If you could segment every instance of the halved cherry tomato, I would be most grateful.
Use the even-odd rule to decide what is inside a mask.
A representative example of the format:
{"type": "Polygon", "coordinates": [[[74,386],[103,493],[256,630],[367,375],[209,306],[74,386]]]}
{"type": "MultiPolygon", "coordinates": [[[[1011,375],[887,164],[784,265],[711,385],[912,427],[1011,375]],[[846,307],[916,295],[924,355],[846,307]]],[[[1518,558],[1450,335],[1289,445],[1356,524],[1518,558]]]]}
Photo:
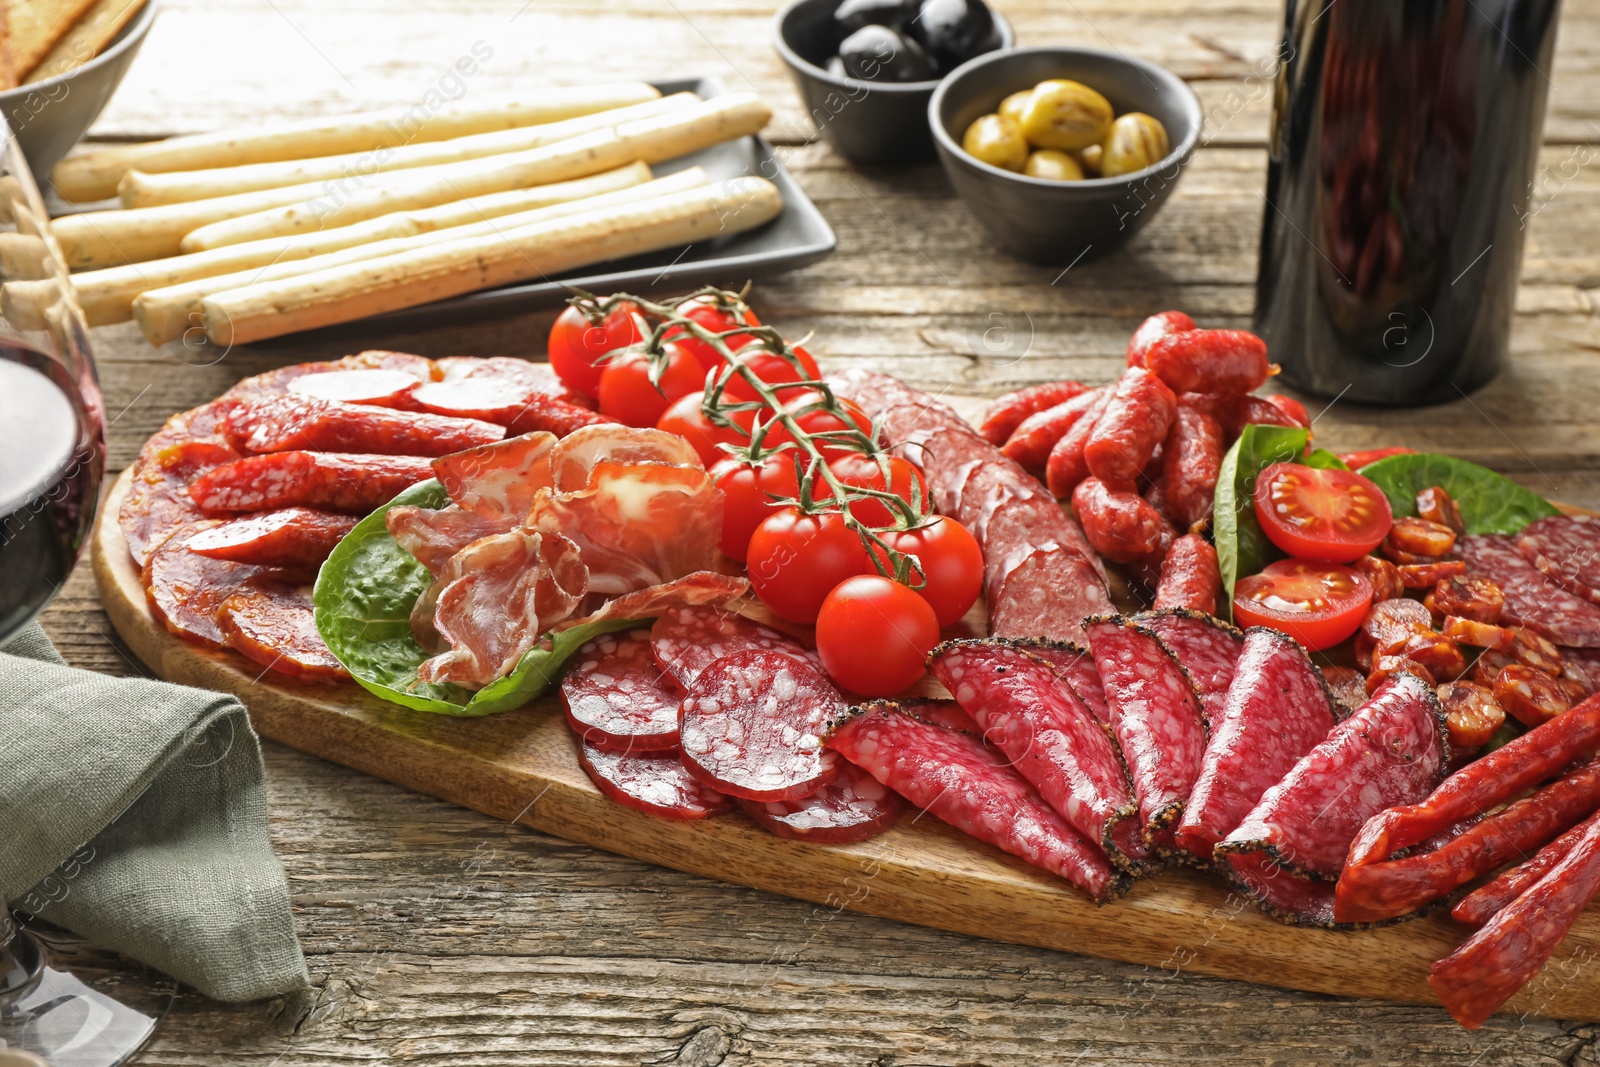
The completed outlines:
{"type": "Polygon", "coordinates": [[[1386,537],[1392,525],[1392,512],[1387,497],[1373,482],[1351,471],[1315,468],[1283,461],[1265,468],[1256,479],[1255,513],[1269,539],[1288,554],[1305,559],[1342,563],[1352,561],[1376,548],[1386,537]]]}
{"type": "MultiPolygon", "coordinates": [[[[830,460],[827,465],[835,477],[845,485],[890,492],[908,502],[919,503],[922,511],[926,512],[930,503],[926,478],[909,461],[897,456],[882,455],[883,466],[878,457],[852,452],[830,460]],[[887,484],[884,472],[886,466],[888,471],[887,484]]],[[[847,506],[854,517],[868,526],[881,527],[893,525],[899,516],[889,503],[878,499],[866,498],[853,501],[847,506]]]]}
{"type": "Polygon", "coordinates": [[[591,323],[582,310],[570,305],[556,319],[548,339],[547,352],[551,367],[559,377],[571,387],[589,396],[597,396],[603,367],[599,360],[608,353],[640,341],[644,338],[635,315],[637,306],[625,303],[610,314],[598,325],[591,323]]]}
{"type": "MultiPolygon", "coordinates": [[[[776,386],[820,379],[820,370],[814,358],[803,347],[793,346],[794,362],[758,344],[751,344],[735,352],[736,362],[749,368],[761,382],[776,386]]],[[[755,390],[740,374],[734,373],[724,390],[724,396],[731,401],[749,402],[759,399],[755,390]]],[[[776,391],[780,399],[785,399],[801,391],[795,387],[776,391]]]]}
{"type": "MultiPolygon", "coordinates": [[[[741,321],[734,313],[720,306],[713,296],[702,296],[678,305],[678,314],[695,322],[707,330],[718,333],[724,333],[737,327],[741,321]]],[[[713,346],[691,335],[680,326],[667,331],[666,338],[674,341],[697,360],[706,371],[715,371],[725,362],[713,346]]],[[[752,339],[749,334],[736,334],[722,339],[730,349],[737,350],[752,339]]],[[[761,325],[754,312],[747,308],[742,321],[746,325],[761,325]]]]}
{"type": "MultiPolygon", "coordinates": [[[[734,457],[725,458],[711,469],[712,478],[724,497],[721,548],[724,554],[737,561],[745,562],[754,531],[765,519],[786,505],[774,502],[773,497],[795,499],[799,494],[799,455],[792,451],[785,451],[769,456],[758,466],[734,457]]],[[[826,499],[832,494],[824,479],[813,478],[813,499],[826,499]]]]}
{"type": "Polygon", "coordinates": [[[749,442],[749,427],[753,424],[755,413],[751,411],[734,411],[729,413],[737,428],[724,427],[713,424],[703,411],[704,392],[693,392],[685,395],[672,403],[656,425],[658,429],[684,437],[694,446],[702,462],[709,469],[729,455],[718,446],[722,444],[741,446],[749,442]]]}
{"type": "Polygon", "coordinates": [[[641,347],[630,347],[608,359],[600,376],[598,395],[601,414],[624,424],[637,427],[655,427],[673,402],[700,389],[703,381],[703,372],[696,360],[674,344],[664,344],[667,364],[657,384],[649,379],[649,361],[641,347]]]}
{"type": "Polygon", "coordinates": [[[949,626],[961,619],[974,605],[982,589],[984,578],[984,564],[982,551],[973,535],[957,520],[943,516],[936,516],[923,526],[911,530],[895,531],[882,535],[885,542],[894,550],[916,556],[919,565],[913,568],[914,576],[925,580],[922,588],[913,590],[932,606],[940,626],[949,626]]]}
{"type": "MultiPolygon", "coordinates": [[[[851,430],[866,434],[871,434],[871,421],[857,404],[842,397],[835,397],[842,416],[819,406],[824,400],[823,392],[808,389],[786,398],[783,405],[785,413],[792,415],[801,430],[811,435],[851,430]]],[[[816,443],[821,454],[830,461],[853,453],[860,454],[858,447],[853,447],[848,437],[835,440],[820,440],[816,443]]],[[[764,447],[772,448],[794,440],[785,425],[779,423],[771,426],[763,440],[764,447]]]]}
{"type": "Polygon", "coordinates": [[[1238,580],[1234,593],[1234,617],[1240,626],[1266,626],[1288,634],[1312,651],[1334,646],[1352,635],[1361,624],[1372,598],[1372,586],[1363,574],[1344,566],[1292,558],[1271,563],[1261,573],[1238,580]]]}
{"type": "Polygon", "coordinates": [[[762,521],[750,540],[747,561],[751,584],[758,596],[779,616],[795,623],[815,623],[824,598],[845,578],[877,572],[859,535],[845,524],[843,514],[837,511],[806,515],[791,507],[779,510],[762,521]]]}
{"type": "Polygon", "coordinates": [[[930,605],[906,586],[875,574],[846,578],[828,593],[818,613],[816,634],[818,655],[833,680],[844,690],[867,697],[889,696],[907,688],[924,676],[926,656],[939,641],[939,624],[930,605]]]}

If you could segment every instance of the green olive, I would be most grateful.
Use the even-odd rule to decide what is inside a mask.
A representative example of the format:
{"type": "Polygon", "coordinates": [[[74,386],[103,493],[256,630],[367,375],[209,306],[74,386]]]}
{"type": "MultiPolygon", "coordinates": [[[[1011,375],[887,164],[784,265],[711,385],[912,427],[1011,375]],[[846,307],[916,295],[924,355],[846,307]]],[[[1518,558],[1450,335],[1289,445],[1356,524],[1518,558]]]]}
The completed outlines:
{"type": "Polygon", "coordinates": [[[1065,152],[1051,149],[1034,150],[1028,157],[1022,173],[1032,177],[1058,181],[1079,181],[1084,179],[1084,172],[1077,159],[1065,152]]]}
{"type": "Polygon", "coordinates": [[[1099,144],[1092,144],[1077,152],[1078,159],[1086,174],[1097,176],[1101,175],[1101,168],[1103,151],[1099,144]]]}
{"type": "Polygon", "coordinates": [[[1027,143],[1018,124],[1012,120],[996,114],[987,114],[974,121],[964,133],[963,148],[969,154],[983,162],[1012,171],[1021,171],[1029,156],[1027,143]]]}
{"type": "Polygon", "coordinates": [[[1114,115],[1112,107],[1105,97],[1088,86],[1069,80],[1046,80],[1035,87],[1021,121],[1022,130],[1028,141],[1039,147],[1063,150],[1077,150],[1100,141],[1106,136],[1114,115]]]}
{"type": "Polygon", "coordinates": [[[1129,174],[1158,164],[1170,151],[1168,134],[1160,121],[1144,113],[1131,112],[1117,118],[1102,143],[1101,173],[1107,177],[1129,174]]]}
{"type": "Polygon", "coordinates": [[[1032,98],[1033,88],[1009,94],[999,105],[998,114],[1021,124],[1023,115],[1032,98]]]}

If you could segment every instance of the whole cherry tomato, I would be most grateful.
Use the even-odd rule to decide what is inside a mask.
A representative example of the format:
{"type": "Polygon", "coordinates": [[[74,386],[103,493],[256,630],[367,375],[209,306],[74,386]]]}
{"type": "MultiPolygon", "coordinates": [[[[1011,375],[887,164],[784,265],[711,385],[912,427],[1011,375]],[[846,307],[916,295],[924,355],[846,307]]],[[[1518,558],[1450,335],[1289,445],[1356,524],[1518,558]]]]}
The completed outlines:
{"type": "Polygon", "coordinates": [[[640,347],[630,347],[608,359],[601,374],[598,393],[600,413],[626,425],[638,427],[655,427],[673,402],[700,389],[703,381],[703,372],[697,361],[671,342],[664,345],[666,364],[658,383],[651,383],[649,375],[649,359],[640,347]]]}
{"type": "Polygon", "coordinates": [[[921,576],[924,582],[922,588],[914,590],[934,611],[940,626],[949,626],[961,619],[976,603],[984,583],[984,564],[982,551],[975,538],[960,522],[946,516],[935,516],[925,525],[909,530],[888,532],[881,537],[892,549],[918,558],[912,574],[921,576]]]}
{"type": "MultiPolygon", "coordinates": [[[[801,430],[810,435],[851,430],[870,435],[872,429],[871,421],[857,404],[842,397],[835,397],[839,414],[819,406],[824,400],[824,394],[817,390],[804,390],[784,399],[783,411],[792,416],[801,430]]],[[[860,451],[846,437],[835,441],[821,440],[816,442],[820,453],[829,461],[860,451]]],[[[775,447],[794,440],[785,425],[776,422],[767,432],[763,440],[764,447],[775,447]]]]}
{"type": "MultiPolygon", "coordinates": [[[[814,358],[803,348],[796,346],[792,349],[794,361],[771,351],[759,344],[751,344],[735,352],[735,362],[749,368],[761,382],[774,386],[783,386],[804,381],[818,380],[821,373],[814,358]]],[[[724,388],[724,396],[730,400],[747,402],[759,399],[755,389],[736,372],[724,388]]],[[[795,388],[779,388],[778,394],[781,400],[801,391],[795,388]]]]}
{"type": "Polygon", "coordinates": [[[816,638],[818,655],[833,680],[844,690],[869,697],[888,696],[908,688],[924,675],[926,656],[939,641],[939,623],[930,605],[906,586],[875,574],[846,578],[827,594],[817,616],[816,638]]]}
{"type": "MultiPolygon", "coordinates": [[[[719,304],[713,296],[702,296],[678,305],[678,314],[695,322],[707,330],[723,334],[742,324],[754,326],[761,325],[754,312],[747,308],[742,320],[719,304]]],[[[719,368],[726,362],[713,346],[691,335],[682,327],[674,327],[667,332],[666,338],[675,341],[688,352],[709,372],[719,368]]],[[[723,338],[724,344],[735,351],[752,340],[749,334],[736,334],[723,338]]]]}
{"type": "MultiPolygon", "coordinates": [[[[763,520],[787,505],[775,502],[773,498],[797,499],[799,495],[799,456],[791,450],[769,456],[757,466],[739,457],[726,457],[710,470],[715,483],[724,494],[722,549],[724,554],[737,561],[745,562],[752,536],[763,520]]],[[[813,479],[813,499],[825,499],[832,495],[825,481],[819,477],[813,479]]]]}
{"type": "Polygon", "coordinates": [[[625,303],[609,314],[598,324],[591,323],[583,311],[571,305],[556,318],[548,340],[547,353],[552,369],[569,386],[589,396],[597,396],[603,367],[599,360],[608,353],[641,341],[644,336],[640,328],[636,305],[625,303]]]}
{"type": "Polygon", "coordinates": [[[738,428],[723,427],[712,423],[703,410],[704,392],[693,392],[685,395],[672,403],[657,424],[657,428],[684,437],[694,446],[702,462],[709,469],[729,455],[718,446],[724,443],[735,446],[747,444],[755,413],[751,411],[734,411],[730,416],[738,428]]]}
{"type": "Polygon", "coordinates": [[[825,596],[844,579],[877,571],[859,535],[846,525],[842,513],[836,511],[807,515],[790,506],[773,513],[761,522],[750,540],[747,560],[751,584],[758,596],[780,617],[799,624],[815,622],[825,596]]]}
{"type": "MultiPolygon", "coordinates": [[[[929,502],[927,483],[920,471],[908,461],[898,456],[882,456],[883,466],[877,457],[854,452],[830,459],[828,468],[840,482],[846,485],[891,492],[902,500],[919,504],[921,511],[926,512],[929,502]],[[886,466],[888,471],[887,482],[884,472],[886,466]]],[[[848,508],[854,517],[865,524],[876,528],[893,525],[899,516],[889,503],[876,499],[867,498],[850,501],[848,508]]]]}

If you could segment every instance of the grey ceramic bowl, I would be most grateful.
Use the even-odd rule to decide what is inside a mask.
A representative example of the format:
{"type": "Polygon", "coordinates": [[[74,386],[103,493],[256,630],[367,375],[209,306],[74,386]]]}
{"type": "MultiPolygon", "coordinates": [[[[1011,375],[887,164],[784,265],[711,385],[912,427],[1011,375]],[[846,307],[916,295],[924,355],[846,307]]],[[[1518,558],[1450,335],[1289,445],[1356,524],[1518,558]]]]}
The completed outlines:
{"type": "Polygon", "coordinates": [[[149,0],[98,56],[69,73],[0,93],[0,113],[13,130],[41,188],[47,188],[49,171],[75,145],[99,115],[122,80],[157,16],[157,0],[149,0]]]}
{"type": "MultiPolygon", "coordinates": [[[[837,153],[856,164],[877,165],[912,163],[933,159],[934,148],[926,117],[929,101],[940,81],[893,83],[868,82],[834,76],[824,68],[834,45],[831,17],[841,0],[791,0],[775,16],[774,47],[788,67],[814,125],[837,153]]],[[[1000,40],[999,50],[983,55],[994,56],[1012,47],[1016,38],[1010,25],[998,11],[992,11],[1000,40]]]]}
{"type": "Polygon", "coordinates": [[[1204,121],[1198,98],[1182,79],[1153,63],[1109,51],[1060,47],[1036,47],[982,55],[957,68],[934,90],[927,115],[942,166],[964,203],[1002,248],[1035,262],[1063,265],[1101,256],[1119,246],[1150,221],[1175,188],[1193,154],[1204,121]],[[979,161],[960,148],[967,125],[985,113],[995,112],[1005,96],[1054,77],[1080,81],[1106,96],[1118,116],[1131,111],[1145,112],[1163,122],[1173,151],[1157,166],[1123,176],[1060,182],[1029,177],[979,161]]]}

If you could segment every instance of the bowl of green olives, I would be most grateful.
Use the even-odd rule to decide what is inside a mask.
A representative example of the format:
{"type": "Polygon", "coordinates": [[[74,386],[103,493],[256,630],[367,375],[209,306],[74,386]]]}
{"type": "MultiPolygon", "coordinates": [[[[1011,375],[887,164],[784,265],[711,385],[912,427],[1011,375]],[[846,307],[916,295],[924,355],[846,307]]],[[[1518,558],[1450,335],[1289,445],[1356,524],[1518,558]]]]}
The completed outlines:
{"type": "Polygon", "coordinates": [[[1073,264],[1111,252],[1149,222],[1171,194],[1193,154],[1204,123],[1199,100],[1183,80],[1156,64],[1115,52],[1065,47],[1035,47],[977,56],[940,83],[929,100],[928,121],[942,166],[960,198],[1001,247],[1030,261],[1049,264],[1073,264]]]}
{"type": "Polygon", "coordinates": [[[776,16],[773,45],[789,69],[814,126],[835,151],[852,162],[868,165],[890,165],[932,160],[935,151],[927,120],[928,101],[942,78],[972,58],[1012,47],[1015,38],[1009,23],[982,0],[791,0],[776,16]]]}

